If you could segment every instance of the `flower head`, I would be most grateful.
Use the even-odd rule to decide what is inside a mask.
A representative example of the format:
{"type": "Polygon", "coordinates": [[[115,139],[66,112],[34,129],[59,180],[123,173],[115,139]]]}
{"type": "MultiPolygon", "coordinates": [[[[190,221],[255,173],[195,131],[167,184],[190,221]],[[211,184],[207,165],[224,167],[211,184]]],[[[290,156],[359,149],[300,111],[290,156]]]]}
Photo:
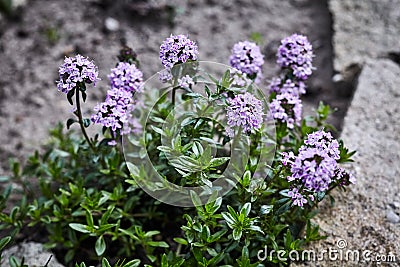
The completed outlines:
{"type": "Polygon", "coordinates": [[[252,80],[248,78],[247,74],[240,71],[236,69],[231,69],[230,71],[230,75],[232,79],[232,81],[231,86],[236,87],[242,88],[246,88],[248,86],[252,83],[252,80]]]}
{"type": "Polygon", "coordinates": [[[173,78],[171,73],[169,69],[165,69],[163,70],[159,72],[158,71],[159,76],[159,80],[163,83],[165,83],[169,81],[173,78]]]}
{"type": "Polygon", "coordinates": [[[283,153],[282,163],[290,168],[291,175],[287,176],[287,180],[292,183],[297,191],[292,194],[293,205],[303,204],[298,200],[302,198],[295,194],[313,196],[313,193],[317,193],[326,191],[332,183],[336,183],[340,185],[348,185],[355,182],[355,178],[343,168],[339,167],[337,162],[340,158],[338,141],[334,139],[330,133],[320,130],[308,135],[304,143],[299,150],[298,155],[294,155],[293,153],[283,153]]]}
{"type": "Polygon", "coordinates": [[[137,68],[135,64],[131,64],[124,62],[119,62],[115,68],[111,69],[111,72],[108,76],[112,88],[119,88],[124,90],[128,92],[141,92],[143,85],[143,75],[141,71],[137,68]]]}
{"type": "Polygon", "coordinates": [[[63,64],[59,68],[59,79],[57,82],[57,87],[60,92],[66,93],[75,88],[78,84],[91,83],[95,86],[97,81],[101,79],[98,78],[98,70],[96,65],[90,60],[78,54],[74,57],[66,57],[63,64]]]}
{"type": "Polygon", "coordinates": [[[264,63],[264,57],[261,53],[260,49],[255,43],[246,41],[236,43],[233,47],[232,52],[230,58],[230,65],[234,68],[240,71],[249,75],[261,74],[261,68],[264,63]]]}
{"type": "Polygon", "coordinates": [[[294,34],[284,39],[283,39],[277,53],[277,62],[281,67],[285,68],[289,68],[293,70],[293,75],[297,78],[301,80],[306,80],[312,73],[313,65],[312,67],[313,53],[312,46],[306,37],[298,34],[294,34]]]}
{"type": "Polygon", "coordinates": [[[302,207],[308,202],[306,198],[299,192],[298,188],[294,188],[288,191],[288,196],[292,198],[293,204],[294,205],[296,205],[302,207]]]}
{"type": "Polygon", "coordinates": [[[195,83],[192,78],[188,75],[185,75],[185,76],[179,79],[178,80],[178,84],[180,87],[187,88],[191,88],[189,87],[195,84],[195,83]]]}
{"type": "Polygon", "coordinates": [[[110,82],[111,89],[107,91],[107,93],[105,101],[95,106],[94,110],[95,112],[91,117],[91,121],[94,123],[100,124],[109,129],[114,133],[118,132],[123,135],[140,130],[141,126],[133,116],[132,113],[136,106],[133,99],[133,93],[137,92],[141,92],[143,85],[143,74],[135,65],[124,62],[119,62],[116,68],[113,68],[110,75],[108,75],[110,82]]]}
{"type": "Polygon", "coordinates": [[[113,88],[107,91],[107,96],[104,102],[96,105],[94,109],[95,113],[91,116],[91,120],[95,123],[101,124],[105,127],[110,128],[114,133],[118,130],[122,129],[123,125],[127,120],[127,114],[129,106],[132,104],[132,93],[117,88],[113,88]]]}
{"type": "Polygon", "coordinates": [[[253,95],[247,92],[243,94],[239,94],[234,98],[228,101],[227,113],[228,123],[227,132],[228,136],[233,137],[233,127],[241,126],[243,130],[243,133],[250,134],[252,130],[257,130],[261,128],[263,120],[263,109],[262,102],[253,95]]]}
{"type": "Polygon", "coordinates": [[[270,117],[283,123],[286,123],[289,129],[293,129],[295,125],[299,125],[301,121],[302,105],[301,101],[298,96],[293,95],[289,93],[283,93],[277,95],[275,99],[274,98],[270,104],[270,117]]]}
{"type": "Polygon", "coordinates": [[[287,93],[295,96],[299,96],[306,93],[306,86],[304,82],[302,81],[294,81],[290,79],[286,79],[284,82],[281,78],[273,78],[270,83],[269,87],[270,91],[270,93],[275,92],[279,94],[287,93]]]}
{"type": "Polygon", "coordinates": [[[170,69],[176,64],[184,63],[190,60],[198,60],[198,47],[196,43],[188,38],[187,36],[183,35],[172,35],[164,41],[160,47],[160,58],[164,67],[170,69]]]}

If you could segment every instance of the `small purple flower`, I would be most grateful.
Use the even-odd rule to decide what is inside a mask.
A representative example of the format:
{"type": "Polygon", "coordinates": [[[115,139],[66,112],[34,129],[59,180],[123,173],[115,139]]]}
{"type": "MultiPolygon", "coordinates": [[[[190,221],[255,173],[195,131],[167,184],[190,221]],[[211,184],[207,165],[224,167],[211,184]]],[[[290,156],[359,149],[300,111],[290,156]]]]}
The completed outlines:
{"type": "Polygon", "coordinates": [[[164,41],[160,47],[160,53],[159,53],[161,61],[165,68],[170,69],[176,64],[184,63],[190,60],[198,60],[198,47],[196,43],[188,38],[187,36],[183,35],[172,35],[164,41]]]}
{"type": "Polygon", "coordinates": [[[143,85],[143,75],[141,71],[137,68],[135,64],[131,64],[124,62],[119,62],[115,68],[111,69],[111,73],[108,76],[112,88],[121,88],[128,92],[141,92],[143,85]]]}
{"type": "Polygon", "coordinates": [[[300,125],[301,119],[302,109],[302,105],[301,101],[297,96],[287,93],[279,94],[274,98],[270,104],[270,118],[277,120],[282,123],[286,123],[289,129],[293,129],[295,125],[300,125]]]}
{"type": "Polygon", "coordinates": [[[89,84],[93,83],[94,86],[96,86],[96,82],[99,80],[98,75],[98,69],[96,65],[90,60],[78,54],[74,57],[66,57],[63,64],[59,68],[59,79],[57,82],[57,86],[58,90],[64,93],[68,93],[72,89],[76,88],[77,85],[86,83],[89,84]]]}
{"type": "Polygon", "coordinates": [[[159,72],[158,71],[159,76],[159,80],[163,83],[165,83],[171,80],[172,80],[173,77],[169,69],[165,69],[163,70],[159,72]]]}
{"type": "Polygon", "coordinates": [[[333,138],[330,132],[326,132],[322,130],[320,130],[307,135],[307,139],[304,142],[307,147],[314,147],[321,150],[325,151],[328,155],[332,157],[336,160],[340,159],[339,145],[338,141],[333,138]]]}
{"type": "Polygon", "coordinates": [[[247,92],[243,94],[238,94],[234,99],[228,100],[227,115],[228,120],[227,124],[228,124],[226,131],[228,136],[233,137],[234,133],[232,128],[241,126],[244,134],[250,134],[252,130],[257,130],[261,128],[263,120],[263,109],[262,102],[253,95],[247,92]]]}
{"type": "Polygon", "coordinates": [[[242,88],[244,89],[249,86],[252,82],[252,80],[248,78],[247,74],[240,71],[236,69],[231,69],[230,71],[230,75],[232,79],[232,81],[231,86],[236,87],[242,88]]]}
{"type": "Polygon", "coordinates": [[[308,202],[306,198],[301,194],[297,188],[294,188],[290,190],[289,189],[288,196],[292,198],[293,204],[294,205],[302,207],[308,202]]]}
{"type": "Polygon", "coordinates": [[[255,43],[246,41],[236,43],[233,47],[232,52],[230,58],[230,65],[234,68],[240,71],[249,75],[257,75],[257,76],[261,75],[262,69],[261,69],[264,62],[264,57],[261,53],[260,49],[255,43]]]}
{"type": "Polygon", "coordinates": [[[111,140],[106,143],[110,146],[116,146],[117,144],[117,142],[115,140],[111,140]]]}
{"type": "Polygon", "coordinates": [[[290,79],[285,80],[283,84],[282,79],[278,78],[273,78],[270,83],[269,87],[270,89],[270,93],[275,92],[279,94],[287,93],[295,96],[299,96],[306,93],[306,86],[304,82],[300,81],[293,81],[290,79]]]}
{"type": "Polygon", "coordinates": [[[289,68],[293,70],[293,75],[301,80],[306,80],[312,73],[313,65],[312,67],[313,53],[312,46],[306,37],[298,34],[294,34],[284,39],[283,39],[277,53],[277,63],[283,68],[289,68]]]}
{"type": "Polygon", "coordinates": [[[338,167],[336,171],[336,177],[339,182],[340,185],[343,186],[347,186],[351,184],[355,184],[356,183],[356,179],[351,173],[344,169],[340,167],[338,167]]]}
{"type": "Polygon", "coordinates": [[[192,78],[188,75],[185,75],[185,76],[179,79],[178,80],[178,84],[180,87],[187,88],[191,88],[191,86],[195,84],[195,83],[192,78]]]}

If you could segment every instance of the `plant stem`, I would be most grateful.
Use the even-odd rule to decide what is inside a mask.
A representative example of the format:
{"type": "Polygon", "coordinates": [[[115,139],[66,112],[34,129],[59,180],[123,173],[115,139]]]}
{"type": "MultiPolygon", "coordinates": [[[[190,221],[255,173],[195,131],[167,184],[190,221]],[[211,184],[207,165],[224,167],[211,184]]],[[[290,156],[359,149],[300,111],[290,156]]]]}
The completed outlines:
{"type": "Polygon", "coordinates": [[[80,99],[79,95],[80,89],[78,88],[74,89],[76,90],[75,95],[76,93],[76,104],[77,108],[76,113],[75,113],[78,118],[78,121],[80,125],[81,130],[86,140],[93,151],[95,151],[94,148],[94,147],[87,134],[84,126],[83,121],[81,109],[80,104],[80,99]]]}
{"type": "Polygon", "coordinates": [[[176,91],[178,87],[174,87],[172,90],[172,105],[174,108],[175,104],[175,99],[176,91]]]}

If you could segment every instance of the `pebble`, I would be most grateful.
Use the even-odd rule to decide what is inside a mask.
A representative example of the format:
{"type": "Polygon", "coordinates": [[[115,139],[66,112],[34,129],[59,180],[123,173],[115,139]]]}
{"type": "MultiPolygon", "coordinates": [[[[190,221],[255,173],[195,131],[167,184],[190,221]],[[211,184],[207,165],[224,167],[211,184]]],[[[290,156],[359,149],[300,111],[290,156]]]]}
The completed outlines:
{"type": "Polygon", "coordinates": [[[396,223],[400,222],[400,216],[397,215],[394,211],[390,210],[388,210],[386,214],[386,217],[388,221],[392,223],[396,223]]]}
{"type": "Polygon", "coordinates": [[[120,25],[118,20],[117,20],[113,18],[109,17],[105,19],[105,28],[109,31],[113,31],[111,32],[119,30],[120,25]]]}

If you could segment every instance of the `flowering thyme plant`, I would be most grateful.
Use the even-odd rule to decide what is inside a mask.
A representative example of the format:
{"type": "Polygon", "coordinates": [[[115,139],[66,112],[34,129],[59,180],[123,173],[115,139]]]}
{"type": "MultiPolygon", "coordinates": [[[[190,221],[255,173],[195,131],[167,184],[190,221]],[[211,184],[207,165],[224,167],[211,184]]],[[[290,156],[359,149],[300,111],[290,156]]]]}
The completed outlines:
{"type": "Polygon", "coordinates": [[[44,152],[32,155],[22,169],[18,162],[12,162],[13,178],[22,185],[23,196],[20,205],[9,210],[7,199],[10,191],[5,191],[1,200],[0,229],[9,231],[9,236],[0,240],[0,249],[10,242],[17,242],[17,233],[44,242],[66,266],[100,265],[105,266],[283,266],[289,263],[284,255],[271,255],[261,260],[257,253],[267,246],[288,252],[301,249],[307,243],[322,238],[318,233],[318,226],[310,223],[319,203],[335,188],[343,189],[355,182],[355,178],[339,164],[351,161],[354,152],[349,152],[341,141],[334,138],[324,122],[330,112],[329,107],[321,103],[315,117],[303,119],[301,97],[306,92],[306,80],[312,73],[313,48],[305,36],[295,34],[284,39],[277,52],[277,63],[281,68],[281,73],[270,81],[269,89],[262,84],[262,67],[264,59],[258,44],[245,40],[234,45],[229,60],[231,66],[199,61],[198,45],[186,35],[171,35],[161,44],[159,58],[164,69],[145,82],[135,53],[126,47],[121,50],[119,61],[108,76],[109,86],[104,102],[96,104],[89,120],[82,115],[81,105],[91,93],[85,87],[98,81],[98,72],[94,62],[79,55],[65,59],[59,70],[58,90],[66,94],[71,105],[75,105],[75,117],[67,120],[67,129],[77,122],[83,135],[64,131],[62,125],[51,131],[52,142],[46,146],[44,152]],[[92,123],[103,126],[102,132],[90,137],[86,130],[92,123]],[[33,186],[30,182],[32,177],[38,180],[33,186]]]}

